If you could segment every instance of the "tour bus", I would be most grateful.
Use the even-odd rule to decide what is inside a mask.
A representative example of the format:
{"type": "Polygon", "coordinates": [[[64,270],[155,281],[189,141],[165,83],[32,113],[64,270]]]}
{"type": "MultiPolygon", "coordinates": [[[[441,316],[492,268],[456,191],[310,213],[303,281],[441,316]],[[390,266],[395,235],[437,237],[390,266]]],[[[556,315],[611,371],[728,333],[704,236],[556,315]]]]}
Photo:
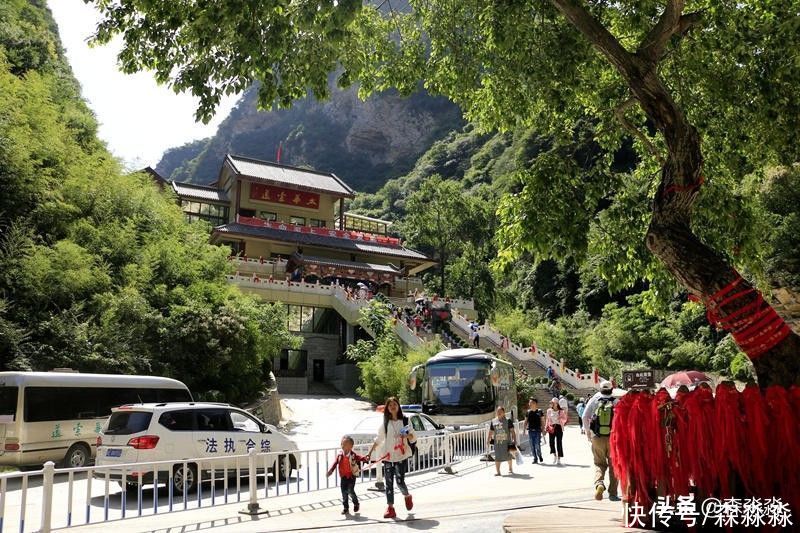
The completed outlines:
{"type": "Polygon", "coordinates": [[[489,421],[494,417],[496,408],[503,405],[507,416],[515,420],[516,392],[513,369],[511,364],[478,349],[467,348],[441,351],[423,364],[413,368],[409,376],[409,384],[416,401],[421,404],[421,411],[440,424],[457,427],[467,425],[481,424],[489,421]]]}
{"type": "Polygon", "coordinates": [[[98,374],[84,374],[72,372],[0,372],[0,465],[16,466],[22,468],[39,467],[48,460],[67,467],[85,467],[95,455],[97,437],[111,412],[111,408],[125,404],[180,402],[192,402],[192,397],[186,385],[177,380],[160,377],[98,374]]]}

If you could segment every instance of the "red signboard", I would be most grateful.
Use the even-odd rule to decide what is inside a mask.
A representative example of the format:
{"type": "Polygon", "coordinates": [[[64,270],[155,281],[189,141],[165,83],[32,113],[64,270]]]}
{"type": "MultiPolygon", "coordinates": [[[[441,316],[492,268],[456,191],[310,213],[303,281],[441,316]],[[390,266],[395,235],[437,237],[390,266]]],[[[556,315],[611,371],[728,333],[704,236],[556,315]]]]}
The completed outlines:
{"type": "Polygon", "coordinates": [[[277,187],[256,183],[250,183],[250,199],[253,200],[280,204],[311,209],[319,209],[320,198],[319,194],[277,187]]]}

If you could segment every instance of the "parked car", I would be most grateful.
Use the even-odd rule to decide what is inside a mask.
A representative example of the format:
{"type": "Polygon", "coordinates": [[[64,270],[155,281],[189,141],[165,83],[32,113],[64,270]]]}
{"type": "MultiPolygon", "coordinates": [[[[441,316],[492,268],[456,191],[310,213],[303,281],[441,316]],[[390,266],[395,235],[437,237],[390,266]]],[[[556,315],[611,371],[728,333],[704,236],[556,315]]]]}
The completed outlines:
{"type": "MultiPolygon", "coordinates": [[[[404,412],[418,439],[418,454],[431,456],[439,454],[440,448],[434,449],[433,439],[421,439],[427,437],[444,435],[450,432],[442,425],[438,424],[425,414],[413,412],[404,412]]],[[[383,413],[373,413],[365,417],[357,423],[349,433],[353,437],[356,446],[369,446],[376,438],[379,426],[383,423],[383,413]]]]}
{"type": "MultiPolygon", "coordinates": [[[[276,428],[261,421],[245,411],[228,405],[207,403],[160,403],[126,405],[113,409],[111,415],[97,440],[97,466],[102,466],[161,461],[193,461],[174,465],[172,475],[173,488],[178,494],[194,490],[200,480],[211,479],[211,467],[215,472],[215,478],[219,479],[225,470],[231,475],[236,475],[237,460],[233,457],[247,454],[249,449],[255,447],[259,452],[293,452],[298,449],[295,443],[279,432],[276,428]],[[202,460],[229,456],[231,459],[202,464],[202,460]]],[[[278,462],[278,479],[286,479],[292,470],[300,467],[300,454],[289,453],[288,466],[283,455],[278,462]]],[[[122,470],[112,471],[109,478],[122,483],[122,470]]],[[[143,475],[142,484],[153,483],[152,471],[143,475]]],[[[170,472],[159,473],[158,482],[168,482],[170,472]]],[[[128,470],[125,481],[129,484],[139,482],[128,470]]],[[[239,458],[241,472],[247,472],[247,462],[239,458]]],[[[106,470],[94,472],[97,478],[105,478],[106,470]]]]}

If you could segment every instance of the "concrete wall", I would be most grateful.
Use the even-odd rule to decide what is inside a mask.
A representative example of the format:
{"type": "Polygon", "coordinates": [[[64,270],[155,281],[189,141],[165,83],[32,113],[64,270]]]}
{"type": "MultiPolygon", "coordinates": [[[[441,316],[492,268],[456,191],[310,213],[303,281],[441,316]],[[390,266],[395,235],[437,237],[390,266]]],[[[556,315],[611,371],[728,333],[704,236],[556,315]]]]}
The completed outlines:
{"type": "Polygon", "coordinates": [[[356,388],[360,386],[361,382],[359,370],[355,363],[340,363],[334,367],[334,378],[331,382],[336,387],[338,391],[345,395],[352,395],[356,394],[356,388]]]}
{"type": "Polygon", "coordinates": [[[338,335],[331,335],[311,333],[298,333],[305,339],[301,348],[307,351],[307,377],[309,382],[313,381],[313,363],[315,359],[324,361],[324,380],[330,382],[335,378],[335,374],[336,362],[340,354],[340,341],[338,335]]]}

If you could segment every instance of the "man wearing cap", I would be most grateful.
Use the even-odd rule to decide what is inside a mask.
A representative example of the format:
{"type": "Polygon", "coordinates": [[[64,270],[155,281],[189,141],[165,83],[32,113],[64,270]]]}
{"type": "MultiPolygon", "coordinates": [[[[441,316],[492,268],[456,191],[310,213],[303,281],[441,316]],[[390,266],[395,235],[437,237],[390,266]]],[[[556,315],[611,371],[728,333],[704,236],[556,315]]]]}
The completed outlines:
{"type": "Polygon", "coordinates": [[[602,500],[605,489],[605,474],[608,470],[609,477],[608,492],[610,501],[618,501],[618,484],[610,458],[610,448],[609,443],[613,420],[613,409],[617,401],[613,396],[613,387],[611,381],[603,381],[600,385],[600,391],[593,396],[588,402],[582,415],[582,426],[591,444],[595,469],[594,483],[595,487],[595,500],[602,500]]]}

